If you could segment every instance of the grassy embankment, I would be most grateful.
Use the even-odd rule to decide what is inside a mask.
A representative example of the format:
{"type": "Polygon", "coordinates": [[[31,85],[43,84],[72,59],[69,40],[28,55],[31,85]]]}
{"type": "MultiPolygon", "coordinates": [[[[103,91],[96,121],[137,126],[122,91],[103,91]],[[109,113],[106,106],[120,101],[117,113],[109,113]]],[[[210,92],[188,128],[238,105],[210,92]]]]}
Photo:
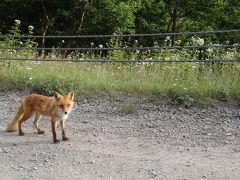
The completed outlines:
{"type": "MultiPolygon", "coordinates": [[[[86,95],[108,93],[127,93],[146,96],[153,100],[159,98],[167,98],[176,101],[182,102],[196,100],[200,100],[205,98],[214,99],[238,99],[240,96],[240,63],[217,63],[213,64],[209,63],[171,63],[167,62],[161,63],[99,63],[95,62],[91,63],[55,62],[25,61],[20,62],[8,60],[0,62],[0,90],[27,90],[44,94],[52,94],[53,91],[59,91],[64,93],[72,88],[77,95],[86,95]]],[[[81,53],[79,52],[72,52],[67,58],[92,60],[97,59],[105,59],[116,60],[127,59],[131,60],[138,59],[159,59],[164,60],[199,59],[204,53],[204,59],[232,60],[239,59],[239,51],[236,47],[231,49],[211,47],[212,43],[210,40],[208,49],[202,50],[192,48],[188,49],[181,49],[149,50],[145,51],[139,50],[126,51],[122,50],[110,51],[104,57],[101,50],[81,53]]],[[[32,37],[32,31],[30,28],[29,32],[30,36],[22,42],[21,39],[8,36],[0,41],[0,46],[4,47],[0,52],[0,57],[10,58],[32,58],[36,57],[36,51],[32,50],[38,46],[32,37]],[[15,49],[16,47],[33,48],[33,49],[15,49]]],[[[114,38],[105,46],[110,47],[128,47],[129,42],[122,42],[122,39],[114,38]]],[[[205,44],[204,39],[193,37],[186,43],[189,45],[201,45],[205,44]]],[[[10,33],[16,36],[20,36],[20,26],[17,24],[11,28],[10,33]]],[[[171,46],[171,39],[167,36],[164,42],[154,42],[153,46],[158,47],[158,43],[162,44],[165,46],[171,46]]],[[[51,52],[47,58],[53,59],[64,54],[57,52],[51,52]]],[[[136,47],[140,46],[136,40],[132,46],[136,47]]],[[[95,43],[91,43],[91,48],[94,44],[95,43]]]]}
{"type": "Polygon", "coordinates": [[[180,99],[187,99],[191,98],[196,99],[210,98],[219,99],[235,99],[240,97],[240,64],[227,63],[222,65],[218,64],[211,65],[195,63],[167,63],[145,64],[95,63],[49,62],[11,62],[10,66],[5,62],[1,62],[0,67],[0,86],[1,90],[27,90],[46,94],[50,94],[54,91],[66,92],[70,89],[74,89],[77,94],[88,95],[99,93],[127,93],[147,96],[152,98],[156,97],[166,97],[173,100],[180,99]]]}

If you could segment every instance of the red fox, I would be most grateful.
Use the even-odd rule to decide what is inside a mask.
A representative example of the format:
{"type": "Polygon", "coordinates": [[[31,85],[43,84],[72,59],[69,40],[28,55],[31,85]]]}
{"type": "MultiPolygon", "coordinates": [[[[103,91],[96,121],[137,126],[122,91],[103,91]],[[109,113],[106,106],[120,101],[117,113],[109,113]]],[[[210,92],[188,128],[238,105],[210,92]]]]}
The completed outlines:
{"type": "Polygon", "coordinates": [[[49,97],[37,94],[28,95],[23,99],[15,117],[11,123],[7,125],[6,131],[11,132],[17,131],[18,129],[19,135],[19,136],[23,136],[24,134],[22,130],[22,123],[28,119],[34,114],[35,114],[35,116],[34,125],[37,130],[38,134],[44,134],[45,132],[38,127],[38,122],[42,114],[44,116],[49,116],[51,119],[51,123],[53,139],[54,143],[58,143],[61,142],[57,139],[56,134],[56,124],[59,120],[60,122],[62,133],[62,138],[64,141],[68,141],[68,139],[65,134],[64,128],[65,124],[65,120],[66,120],[73,106],[74,93],[71,90],[66,96],[62,96],[57,92],[54,93],[54,97],[49,97]]]}

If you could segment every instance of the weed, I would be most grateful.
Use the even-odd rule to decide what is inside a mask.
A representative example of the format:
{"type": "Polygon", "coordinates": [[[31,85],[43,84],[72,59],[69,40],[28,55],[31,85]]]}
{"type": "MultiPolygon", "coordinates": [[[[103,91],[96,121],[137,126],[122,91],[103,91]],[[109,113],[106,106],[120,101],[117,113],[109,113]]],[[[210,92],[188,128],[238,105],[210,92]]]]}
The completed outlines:
{"type": "Polygon", "coordinates": [[[126,114],[131,114],[135,112],[136,112],[136,103],[132,100],[128,101],[128,103],[122,108],[122,112],[124,112],[126,114]]]}

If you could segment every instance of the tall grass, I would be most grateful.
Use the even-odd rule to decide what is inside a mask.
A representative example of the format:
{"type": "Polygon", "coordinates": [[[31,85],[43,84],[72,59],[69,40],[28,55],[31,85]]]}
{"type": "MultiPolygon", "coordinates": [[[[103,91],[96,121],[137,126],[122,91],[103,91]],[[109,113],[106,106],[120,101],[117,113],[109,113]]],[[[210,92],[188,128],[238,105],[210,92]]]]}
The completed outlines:
{"type": "Polygon", "coordinates": [[[213,65],[200,63],[165,63],[147,64],[95,63],[84,63],[62,62],[58,63],[52,62],[13,62],[10,67],[4,65],[2,61],[0,68],[0,85],[1,90],[17,89],[21,90],[26,89],[30,91],[46,94],[50,94],[54,91],[66,92],[70,89],[74,89],[78,93],[90,94],[95,93],[119,92],[136,94],[149,96],[164,97],[172,99],[176,99],[180,97],[202,98],[207,97],[219,99],[240,98],[240,65],[236,63],[214,64],[213,65]]]}

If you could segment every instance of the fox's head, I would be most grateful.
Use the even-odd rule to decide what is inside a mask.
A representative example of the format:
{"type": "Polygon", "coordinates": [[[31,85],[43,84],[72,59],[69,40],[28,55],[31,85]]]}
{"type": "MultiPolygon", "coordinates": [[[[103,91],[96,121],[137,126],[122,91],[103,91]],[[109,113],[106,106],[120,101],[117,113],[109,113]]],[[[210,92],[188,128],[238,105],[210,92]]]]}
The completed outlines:
{"type": "Polygon", "coordinates": [[[57,92],[54,93],[55,103],[57,107],[59,113],[61,113],[58,115],[64,116],[68,115],[70,112],[73,106],[74,93],[71,91],[65,96],[63,96],[57,92]]]}

